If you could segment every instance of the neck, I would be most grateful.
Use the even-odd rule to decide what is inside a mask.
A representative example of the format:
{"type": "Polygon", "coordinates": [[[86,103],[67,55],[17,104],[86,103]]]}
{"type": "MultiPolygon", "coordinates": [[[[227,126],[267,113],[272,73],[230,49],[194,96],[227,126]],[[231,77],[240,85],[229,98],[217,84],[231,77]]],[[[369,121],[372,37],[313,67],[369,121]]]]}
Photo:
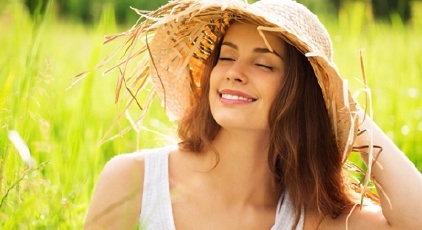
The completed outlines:
{"type": "Polygon", "coordinates": [[[205,149],[205,155],[214,168],[207,173],[207,178],[212,186],[218,190],[224,202],[243,204],[247,203],[271,205],[279,198],[280,192],[280,187],[275,181],[274,176],[268,165],[268,151],[269,137],[268,133],[244,132],[245,131],[236,132],[228,131],[223,128],[212,143],[213,149],[205,149]],[[217,159],[214,150],[218,153],[219,158],[217,159]],[[215,167],[216,159],[218,163],[215,167]]]}

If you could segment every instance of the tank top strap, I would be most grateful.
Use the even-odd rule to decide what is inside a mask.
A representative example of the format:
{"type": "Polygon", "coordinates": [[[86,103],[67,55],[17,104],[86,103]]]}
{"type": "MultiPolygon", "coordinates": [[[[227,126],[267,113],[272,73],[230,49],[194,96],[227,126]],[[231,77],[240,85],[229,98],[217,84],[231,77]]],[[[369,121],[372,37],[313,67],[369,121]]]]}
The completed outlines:
{"type": "Polygon", "coordinates": [[[303,229],[304,221],[304,210],[303,205],[301,209],[299,221],[295,229],[294,227],[295,219],[295,210],[289,193],[287,189],[281,196],[279,200],[277,208],[276,215],[275,223],[271,230],[293,230],[291,229],[301,230],[303,229]]]}
{"type": "Polygon", "coordinates": [[[172,212],[170,193],[169,183],[168,160],[170,148],[159,148],[157,149],[144,150],[140,153],[144,155],[145,166],[144,179],[142,202],[140,221],[140,228],[146,230],[158,229],[167,230],[175,230],[172,212]]]}

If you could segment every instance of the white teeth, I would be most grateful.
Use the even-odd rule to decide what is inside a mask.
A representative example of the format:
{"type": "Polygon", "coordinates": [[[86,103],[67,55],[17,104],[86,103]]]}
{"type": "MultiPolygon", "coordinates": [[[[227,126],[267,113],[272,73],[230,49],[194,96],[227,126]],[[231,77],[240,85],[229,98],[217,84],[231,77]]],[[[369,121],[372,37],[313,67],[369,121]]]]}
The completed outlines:
{"type": "Polygon", "coordinates": [[[221,96],[223,99],[234,100],[239,100],[251,102],[254,100],[251,98],[246,98],[241,96],[228,94],[221,94],[221,96]]]}

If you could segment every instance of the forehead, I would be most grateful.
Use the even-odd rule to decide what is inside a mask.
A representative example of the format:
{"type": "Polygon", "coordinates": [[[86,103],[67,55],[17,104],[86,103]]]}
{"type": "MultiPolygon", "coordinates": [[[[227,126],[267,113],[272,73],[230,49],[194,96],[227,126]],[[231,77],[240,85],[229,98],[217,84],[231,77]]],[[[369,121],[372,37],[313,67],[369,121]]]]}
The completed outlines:
{"type": "Polygon", "coordinates": [[[285,41],[281,38],[273,33],[259,29],[258,25],[251,23],[247,21],[236,21],[229,27],[224,37],[223,41],[227,41],[242,45],[243,44],[250,46],[262,48],[268,48],[269,50],[273,50],[280,54],[284,54],[285,45],[285,41]]]}

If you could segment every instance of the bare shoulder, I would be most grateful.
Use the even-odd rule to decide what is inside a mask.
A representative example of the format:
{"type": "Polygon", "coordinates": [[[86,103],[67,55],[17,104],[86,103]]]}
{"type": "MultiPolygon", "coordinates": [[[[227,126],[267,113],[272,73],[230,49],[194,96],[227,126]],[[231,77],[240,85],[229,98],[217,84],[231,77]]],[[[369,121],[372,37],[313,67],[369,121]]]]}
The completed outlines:
{"type": "MultiPolygon", "coordinates": [[[[144,173],[144,155],[140,152],[134,152],[136,153],[124,154],[118,155],[114,157],[109,161],[108,161],[100,175],[100,178],[104,176],[117,178],[121,176],[129,176],[128,180],[129,179],[135,177],[140,178],[144,173]]],[[[127,180],[122,180],[120,179],[122,183],[127,182],[127,180]]]]}
{"type": "Polygon", "coordinates": [[[107,163],[99,176],[86,219],[84,229],[99,229],[108,228],[133,229],[137,226],[141,208],[143,183],[144,177],[144,156],[140,153],[134,153],[119,155],[113,158],[107,163]]]}
{"type": "Polygon", "coordinates": [[[366,205],[361,207],[357,205],[355,208],[347,210],[340,216],[336,219],[331,219],[327,221],[328,225],[331,221],[335,227],[336,226],[340,227],[342,224],[346,229],[346,224],[348,229],[391,229],[391,227],[388,223],[383,214],[380,205],[370,204],[372,205],[366,205]]]}
{"type": "Polygon", "coordinates": [[[334,219],[327,216],[322,221],[319,229],[369,229],[373,230],[380,229],[392,229],[383,215],[381,207],[372,203],[371,205],[362,206],[361,208],[357,206],[348,210],[345,210],[343,214],[338,217],[334,219]]]}

